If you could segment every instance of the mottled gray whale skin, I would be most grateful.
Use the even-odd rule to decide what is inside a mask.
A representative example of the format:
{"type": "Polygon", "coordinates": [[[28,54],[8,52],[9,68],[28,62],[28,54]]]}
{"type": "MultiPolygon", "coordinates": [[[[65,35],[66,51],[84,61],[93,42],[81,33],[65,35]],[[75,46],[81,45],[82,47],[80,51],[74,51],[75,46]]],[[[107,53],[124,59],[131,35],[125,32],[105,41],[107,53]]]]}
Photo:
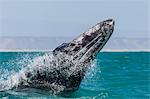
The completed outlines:
{"type": "Polygon", "coordinates": [[[79,65],[80,68],[82,66],[83,68],[74,75],[71,75],[69,82],[69,85],[67,85],[68,89],[70,88],[71,90],[73,89],[77,89],[79,87],[80,83],[83,78],[85,74],[86,69],[90,66],[92,62],[95,58],[97,54],[104,46],[109,39],[112,34],[114,30],[114,21],[111,19],[107,19],[109,20],[106,20],[97,24],[89,29],[89,30],[83,33],[79,36],[70,42],[68,43],[64,43],[56,48],[53,52],[53,54],[57,56],[58,53],[62,52],[73,57],[73,60],[74,64],[79,65]]]}
{"type": "MultiPolygon", "coordinates": [[[[103,47],[106,43],[112,34],[114,29],[114,21],[111,19],[109,19],[99,23],[92,27],[87,31],[83,33],[79,36],[70,42],[68,43],[64,43],[59,46],[55,49],[54,48],[53,53],[54,57],[58,57],[55,59],[58,59],[60,63],[60,65],[63,65],[67,63],[67,67],[59,69],[56,68],[56,70],[52,72],[51,72],[47,75],[42,73],[42,75],[41,75],[38,70],[36,75],[31,77],[32,73],[31,72],[27,72],[26,74],[27,78],[29,77],[30,79],[30,83],[29,81],[27,85],[24,85],[23,81],[18,87],[23,87],[21,86],[28,87],[41,88],[54,89],[58,90],[57,88],[53,88],[57,86],[52,86],[55,82],[55,85],[59,86],[63,86],[63,90],[60,91],[64,92],[73,91],[77,90],[84,76],[87,69],[92,63],[98,53],[103,47]],[[67,73],[65,73],[61,71],[65,71],[67,73]],[[68,56],[71,58],[66,58],[68,56]]],[[[53,63],[56,64],[58,63],[53,63]]]]}

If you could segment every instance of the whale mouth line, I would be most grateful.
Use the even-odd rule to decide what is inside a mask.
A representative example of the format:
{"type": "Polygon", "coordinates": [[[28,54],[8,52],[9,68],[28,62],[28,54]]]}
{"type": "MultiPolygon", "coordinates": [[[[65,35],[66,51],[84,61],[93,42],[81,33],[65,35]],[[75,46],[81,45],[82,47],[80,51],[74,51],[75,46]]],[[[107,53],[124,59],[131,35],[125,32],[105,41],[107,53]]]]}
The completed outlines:
{"type": "MultiPolygon", "coordinates": [[[[90,56],[94,56],[92,54],[88,54],[93,52],[94,54],[94,52],[97,53],[103,48],[103,45],[105,45],[107,41],[111,35],[111,33],[109,36],[109,34],[103,38],[103,36],[102,38],[100,33],[96,38],[96,40],[92,42],[89,43],[91,43],[96,42],[91,46],[89,47],[91,48],[87,48],[87,51],[82,55],[78,61],[82,61],[86,59],[87,57],[87,60],[90,56]],[[104,41],[100,41],[103,39],[104,39],[104,41]]],[[[89,44],[86,46],[87,47],[89,44]]]]}
{"type": "Polygon", "coordinates": [[[95,45],[95,44],[100,38],[102,34],[100,34],[90,42],[87,45],[77,52],[78,53],[73,56],[73,60],[78,60],[81,59],[82,56],[89,50],[88,48],[90,48],[95,45]],[[93,43],[94,43],[94,44],[93,43]],[[92,44],[93,44],[93,45],[92,44]],[[84,52],[85,51],[85,52],[84,52]]]}
{"type": "MultiPolygon", "coordinates": [[[[94,52],[99,52],[104,46],[112,34],[114,27],[114,21],[112,20],[107,20],[110,21],[109,26],[110,24],[109,29],[109,31],[104,30],[106,29],[101,29],[104,28],[100,25],[101,23],[98,24],[94,27],[91,28],[86,32],[83,34],[86,35],[91,36],[97,33],[98,34],[96,37],[95,36],[93,40],[88,43],[80,50],[73,56],[73,60],[76,61],[78,61],[83,57],[89,52],[93,50],[98,50],[94,52]],[[93,28],[95,32],[92,31],[91,34],[89,31],[93,28]],[[98,26],[99,26],[98,30],[95,30],[95,27],[98,26]]],[[[84,38],[84,37],[85,36],[81,37],[84,38]]]]}

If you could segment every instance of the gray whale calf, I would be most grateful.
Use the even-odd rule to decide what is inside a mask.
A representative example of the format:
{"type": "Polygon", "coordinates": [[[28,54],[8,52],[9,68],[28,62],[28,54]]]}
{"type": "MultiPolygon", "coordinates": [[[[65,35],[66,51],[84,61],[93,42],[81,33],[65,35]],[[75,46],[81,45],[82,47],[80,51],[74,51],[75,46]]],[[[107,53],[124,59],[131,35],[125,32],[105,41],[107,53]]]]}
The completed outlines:
{"type": "Polygon", "coordinates": [[[109,19],[104,21],[97,24],[70,42],[61,44],[61,45],[54,49],[52,53],[53,57],[51,60],[43,60],[44,63],[50,63],[52,67],[45,65],[45,67],[41,65],[40,65],[40,69],[36,69],[30,70],[32,69],[26,69],[24,72],[24,78],[22,77],[19,78],[19,83],[13,87],[13,89],[24,88],[41,88],[48,89],[53,91],[66,92],[74,91],[78,89],[81,82],[84,77],[85,73],[87,69],[92,63],[98,53],[103,47],[109,39],[113,32],[114,28],[114,21],[111,19],[109,19]],[[45,68],[44,70],[42,69],[41,68],[45,68]]]}

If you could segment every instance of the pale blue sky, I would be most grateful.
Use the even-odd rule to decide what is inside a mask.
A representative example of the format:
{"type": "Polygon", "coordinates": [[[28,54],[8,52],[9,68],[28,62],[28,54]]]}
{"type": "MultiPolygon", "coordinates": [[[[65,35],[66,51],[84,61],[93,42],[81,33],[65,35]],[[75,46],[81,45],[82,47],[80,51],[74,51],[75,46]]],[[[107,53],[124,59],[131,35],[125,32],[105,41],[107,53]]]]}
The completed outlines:
{"type": "Polygon", "coordinates": [[[138,38],[143,37],[141,38],[149,37],[150,30],[149,32],[150,25],[149,27],[150,19],[149,20],[150,15],[150,11],[148,7],[150,6],[150,2],[147,1],[149,0],[0,0],[0,32],[0,36],[76,36],[85,31],[92,26],[101,21],[107,19],[111,18],[115,20],[116,22],[115,27],[115,31],[113,37],[121,37],[138,38]]]}

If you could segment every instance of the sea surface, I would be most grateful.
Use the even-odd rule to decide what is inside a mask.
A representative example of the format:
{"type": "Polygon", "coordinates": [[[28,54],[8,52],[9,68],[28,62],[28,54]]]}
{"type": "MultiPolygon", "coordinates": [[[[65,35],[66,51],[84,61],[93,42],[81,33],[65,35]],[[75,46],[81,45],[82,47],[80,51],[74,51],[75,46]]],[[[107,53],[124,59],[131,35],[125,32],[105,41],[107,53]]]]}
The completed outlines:
{"type": "MultiPolygon", "coordinates": [[[[56,95],[57,94],[52,94],[47,90],[43,90],[30,88],[19,91],[11,90],[11,85],[10,87],[5,89],[5,87],[9,87],[7,86],[3,86],[3,84],[0,84],[0,98],[9,99],[59,99],[57,98],[63,99],[67,98],[74,99],[124,99],[150,99],[150,52],[100,52],[97,57],[93,64],[88,70],[85,77],[82,81],[81,85],[77,91],[66,96],[56,95]]],[[[27,63],[29,65],[32,60],[35,61],[41,61],[39,60],[35,60],[35,58],[44,56],[47,52],[0,52],[0,83],[4,82],[6,80],[11,79],[9,78],[19,72],[26,67],[27,63]]],[[[14,83],[17,78],[13,78],[14,83]]],[[[8,83],[7,81],[6,85],[10,85],[9,81],[8,83]]]]}

